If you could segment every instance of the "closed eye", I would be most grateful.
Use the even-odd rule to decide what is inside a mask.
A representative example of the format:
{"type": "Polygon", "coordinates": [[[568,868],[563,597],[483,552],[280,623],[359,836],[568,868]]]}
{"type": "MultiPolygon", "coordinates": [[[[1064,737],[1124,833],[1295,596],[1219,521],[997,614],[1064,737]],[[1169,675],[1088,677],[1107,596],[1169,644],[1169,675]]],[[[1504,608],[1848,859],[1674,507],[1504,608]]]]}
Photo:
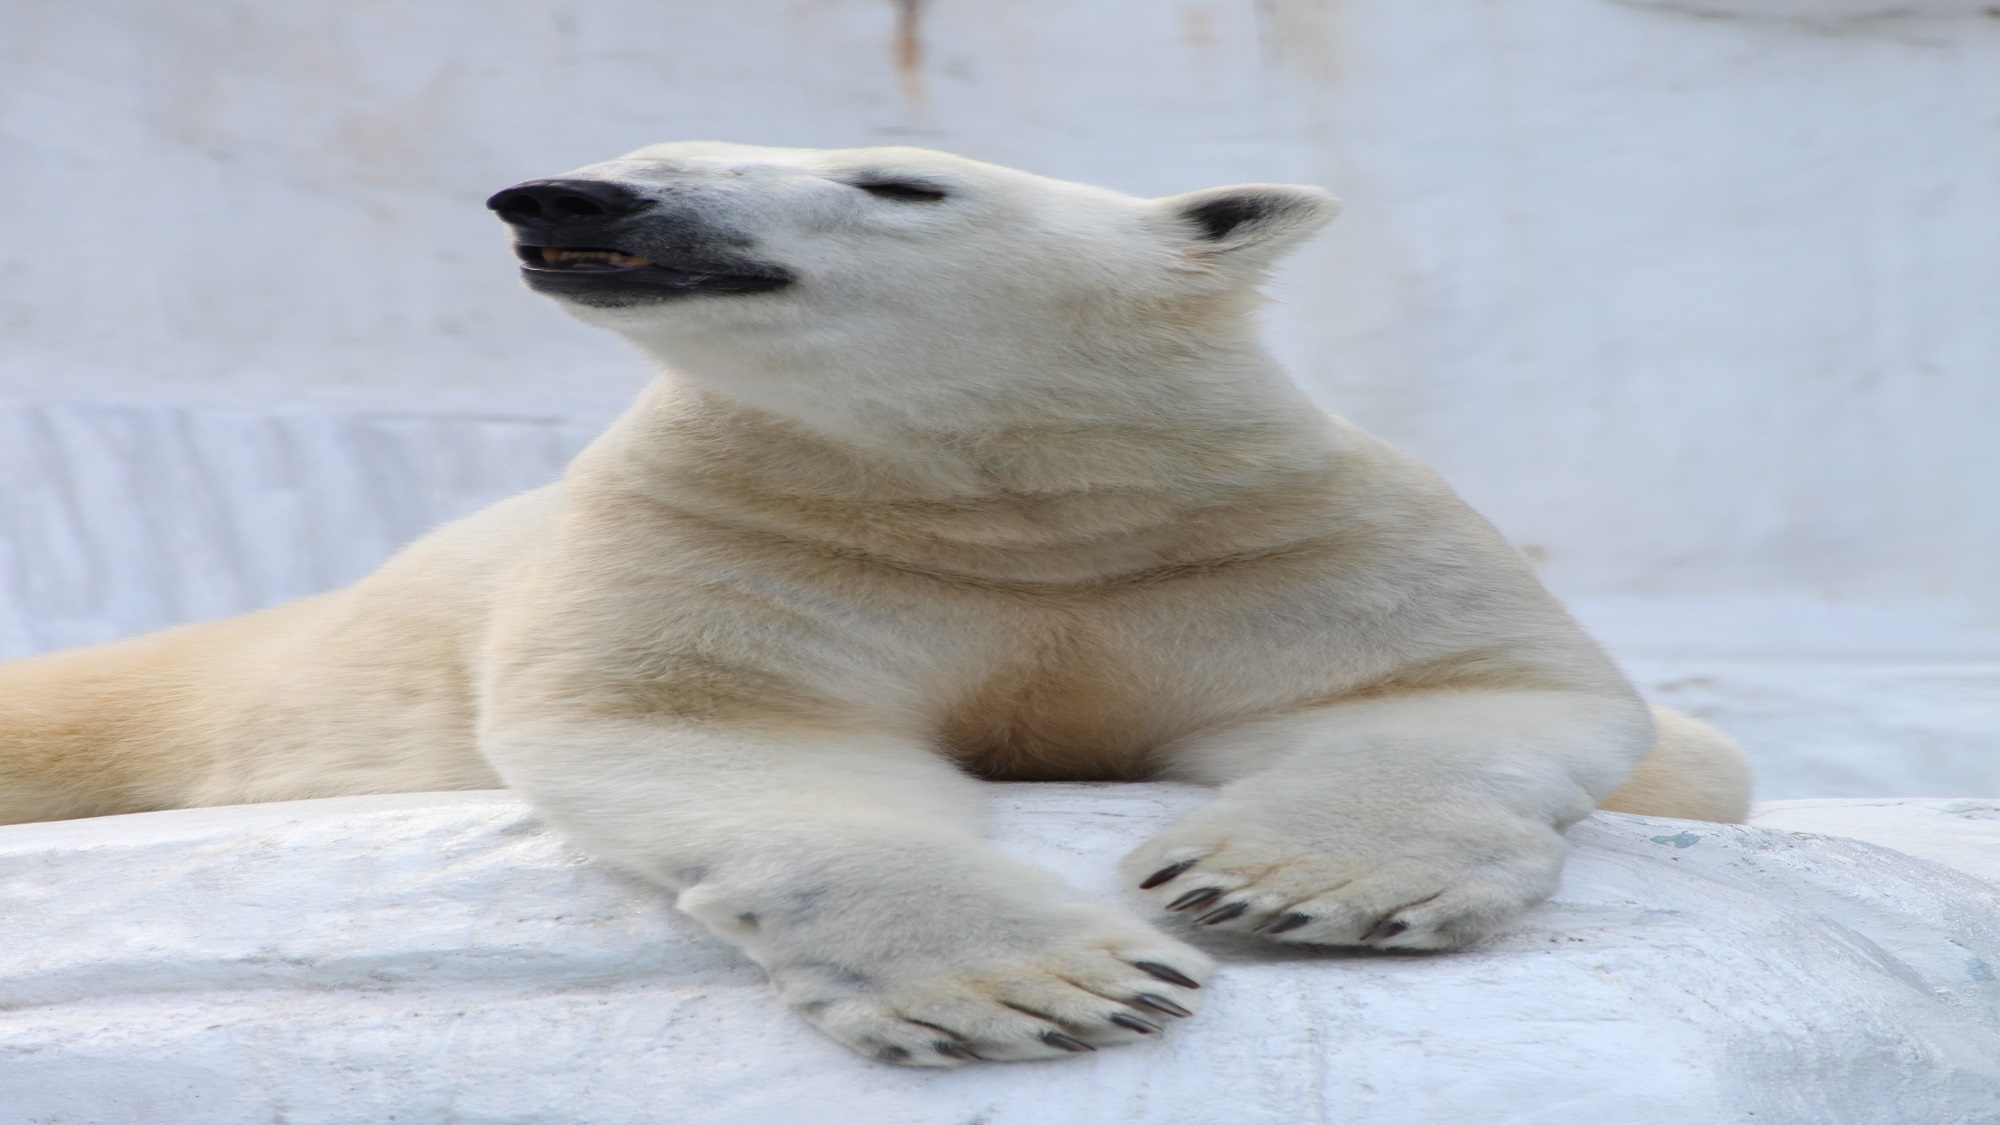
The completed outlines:
{"type": "Polygon", "coordinates": [[[933,202],[945,199],[948,193],[936,185],[921,182],[880,180],[857,182],[852,186],[881,198],[910,202],[933,202]]]}

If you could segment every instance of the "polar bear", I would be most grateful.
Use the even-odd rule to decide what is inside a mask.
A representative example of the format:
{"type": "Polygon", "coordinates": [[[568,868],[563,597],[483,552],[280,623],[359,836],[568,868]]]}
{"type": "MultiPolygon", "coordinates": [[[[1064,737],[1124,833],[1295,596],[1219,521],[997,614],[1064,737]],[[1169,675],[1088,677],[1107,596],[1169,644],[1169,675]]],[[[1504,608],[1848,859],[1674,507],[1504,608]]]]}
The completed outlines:
{"type": "Polygon", "coordinates": [[[636,404],[551,485],[439,529],[351,588],[252,615],[18,662],[0,669],[0,822],[368,792],[511,786],[585,850],[674,891],[678,906],[762,965],[785,1002],[838,1041],[881,1060],[925,1066],[1060,1056],[1151,1035],[1195,1010],[1212,961],[1190,945],[998,852],[979,836],[980,779],[1182,779],[1217,786],[1217,796],[1124,861],[1132,885],[1190,925],[1290,943],[1414,950],[1456,949],[1502,927],[1556,886],[1565,828],[1597,807],[1728,821],[1743,815],[1749,777],[1733,745],[1689,718],[1649,710],[1502,538],[1427,468],[1308,404],[1256,341],[1257,284],[1273,261],[1333,217],[1336,201],[1316,188],[1252,183],[1148,200],[907,147],[825,151],[682,142],[502,190],[488,204],[511,227],[526,284],[658,360],[662,372],[636,404]]]}

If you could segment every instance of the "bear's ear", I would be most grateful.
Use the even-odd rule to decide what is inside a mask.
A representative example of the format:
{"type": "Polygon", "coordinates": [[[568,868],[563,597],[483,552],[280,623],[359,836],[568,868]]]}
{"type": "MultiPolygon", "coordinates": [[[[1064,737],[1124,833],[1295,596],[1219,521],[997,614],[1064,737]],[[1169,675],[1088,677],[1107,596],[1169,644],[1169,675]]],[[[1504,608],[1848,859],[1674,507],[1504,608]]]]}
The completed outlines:
{"type": "Polygon", "coordinates": [[[1279,184],[1244,184],[1198,190],[1153,201],[1161,214],[1170,221],[1189,256],[1209,259],[1242,258],[1259,265],[1268,263],[1331,221],[1340,210],[1339,200],[1323,190],[1312,186],[1279,184]]]}

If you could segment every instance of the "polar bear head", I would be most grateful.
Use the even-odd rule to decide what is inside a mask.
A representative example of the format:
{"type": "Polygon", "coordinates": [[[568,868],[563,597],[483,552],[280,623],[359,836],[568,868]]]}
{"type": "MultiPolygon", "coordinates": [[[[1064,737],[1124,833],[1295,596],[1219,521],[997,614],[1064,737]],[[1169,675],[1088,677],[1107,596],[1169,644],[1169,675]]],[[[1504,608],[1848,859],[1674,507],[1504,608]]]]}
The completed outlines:
{"type": "Polygon", "coordinates": [[[830,379],[849,389],[875,381],[877,405],[954,390],[990,393],[997,380],[1027,379],[1097,349],[1185,348],[1191,324],[1219,324],[1218,310],[1248,310],[1248,295],[1274,258],[1331,219],[1338,202],[1316,187],[1249,183],[1148,200],[920,149],[896,147],[814,151],[696,142],[655,145],[550,179],[528,181],[497,193],[487,203],[512,229],[526,282],[587,321],[613,329],[686,374],[782,408],[810,381],[823,408],[830,379]]]}

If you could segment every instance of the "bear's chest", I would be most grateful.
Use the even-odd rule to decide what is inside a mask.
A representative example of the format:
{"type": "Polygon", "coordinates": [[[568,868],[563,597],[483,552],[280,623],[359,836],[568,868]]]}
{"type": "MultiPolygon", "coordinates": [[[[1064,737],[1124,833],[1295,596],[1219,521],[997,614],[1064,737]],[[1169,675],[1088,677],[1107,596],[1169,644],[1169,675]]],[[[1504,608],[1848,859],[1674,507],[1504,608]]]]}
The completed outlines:
{"type": "Polygon", "coordinates": [[[1139,780],[1154,774],[1154,749],[1185,731],[1186,719],[1142,661],[1087,629],[1051,627],[1038,631],[945,710],[938,732],[943,749],[973,774],[997,780],[1139,780]]]}

